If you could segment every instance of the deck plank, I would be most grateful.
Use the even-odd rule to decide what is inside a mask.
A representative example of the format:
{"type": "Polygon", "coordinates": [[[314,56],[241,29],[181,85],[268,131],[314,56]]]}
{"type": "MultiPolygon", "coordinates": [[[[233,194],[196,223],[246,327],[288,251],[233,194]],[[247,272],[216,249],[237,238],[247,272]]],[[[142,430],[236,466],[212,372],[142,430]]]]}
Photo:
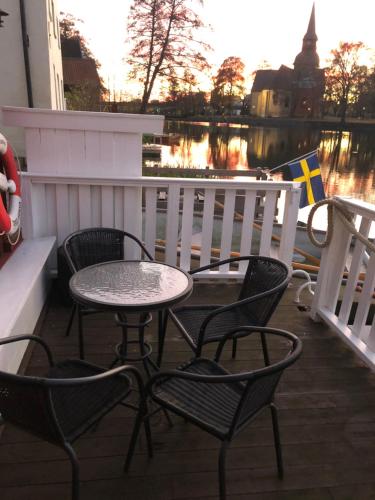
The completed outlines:
{"type": "MultiPolygon", "coordinates": [[[[270,416],[265,411],[235,439],[228,453],[227,470],[228,500],[369,500],[375,498],[375,484],[373,472],[375,463],[375,376],[326,326],[313,323],[305,312],[299,311],[293,303],[295,287],[287,291],[271,322],[272,326],[284,328],[297,334],[303,340],[304,351],[300,360],[286,372],[280,384],[277,396],[286,477],[281,481],[277,478],[270,416]]],[[[152,424],[155,458],[148,460],[143,434],[138,444],[130,473],[126,477],[122,473],[122,466],[134,421],[134,412],[119,407],[102,420],[95,432],[86,433],[75,445],[81,466],[81,500],[134,500],[198,500],[218,498],[217,471],[218,441],[180,419],[173,416],[174,425],[171,429],[161,415],[154,417],[152,424]]],[[[63,452],[56,447],[10,425],[5,425],[0,442],[0,495],[2,500],[64,500],[70,498],[70,468],[63,452]]],[[[55,291],[51,296],[40,334],[49,342],[57,360],[78,355],[76,328],[68,338],[64,333],[70,309],[61,303],[55,291]]],[[[87,360],[106,366],[113,360],[113,349],[121,336],[111,314],[98,314],[85,319],[87,360]]],[[[263,362],[257,339],[246,339],[241,345],[235,363],[226,352],[223,361],[229,369],[241,370],[260,367],[263,362]]],[[[237,285],[202,284],[195,287],[191,303],[207,302],[226,303],[236,295],[237,285]]],[[[164,367],[171,368],[191,358],[191,351],[170,324],[165,348],[164,367]]],[[[46,367],[46,359],[37,347],[32,354],[27,369],[28,373],[42,374],[46,367]]],[[[148,339],[155,345],[155,324],[147,332],[148,339]]],[[[216,346],[207,346],[204,354],[212,357],[216,346]]],[[[270,344],[271,357],[278,354],[278,346],[270,344]]]]}

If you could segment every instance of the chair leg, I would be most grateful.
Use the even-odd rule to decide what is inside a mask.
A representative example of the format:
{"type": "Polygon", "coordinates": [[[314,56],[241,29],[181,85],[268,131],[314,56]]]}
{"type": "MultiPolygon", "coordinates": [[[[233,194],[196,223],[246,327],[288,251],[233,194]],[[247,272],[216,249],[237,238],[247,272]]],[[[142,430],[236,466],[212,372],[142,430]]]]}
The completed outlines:
{"type": "Polygon", "coordinates": [[[223,441],[221,447],[219,457],[219,496],[220,500],[225,500],[226,498],[226,475],[225,464],[226,454],[227,448],[229,444],[227,441],[223,441]]]}
{"type": "Polygon", "coordinates": [[[237,339],[235,338],[233,338],[232,347],[232,359],[235,359],[236,358],[237,346],[237,339]]]}
{"type": "Polygon", "coordinates": [[[65,336],[69,336],[74,318],[75,314],[77,310],[77,304],[73,304],[71,311],[69,320],[65,334],[65,336]]]}
{"type": "Polygon", "coordinates": [[[79,491],[80,487],[79,484],[79,463],[75,451],[69,443],[65,442],[64,444],[64,448],[70,460],[72,468],[72,500],[79,500],[80,493],[79,491]]]}
{"type": "Polygon", "coordinates": [[[153,457],[153,449],[152,440],[150,423],[150,419],[147,417],[144,418],[144,424],[146,437],[148,452],[149,459],[153,457]]]}
{"type": "Polygon", "coordinates": [[[144,418],[144,423],[149,457],[152,458],[153,454],[150,424],[149,423],[149,418],[145,415],[147,415],[147,405],[144,409],[140,408],[138,411],[128,450],[124,466],[124,472],[128,472],[134,453],[137,440],[142,422],[144,418]]]}
{"type": "Polygon", "coordinates": [[[79,347],[79,353],[80,359],[84,359],[84,348],[83,329],[83,318],[82,311],[80,305],[77,306],[78,316],[78,327],[79,347]]]}
{"type": "Polygon", "coordinates": [[[270,362],[269,357],[267,343],[264,332],[261,332],[261,341],[265,366],[269,366],[270,362]]]}
{"type": "Polygon", "coordinates": [[[274,435],[274,440],[276,455],[278,471],[278,475],[281,480],[284,472],[283,469],[282,453],[281,446],[280,435],[278,422],[277,407],[271,402],[270,406],[272,418],[273,431],[274,435]]]}

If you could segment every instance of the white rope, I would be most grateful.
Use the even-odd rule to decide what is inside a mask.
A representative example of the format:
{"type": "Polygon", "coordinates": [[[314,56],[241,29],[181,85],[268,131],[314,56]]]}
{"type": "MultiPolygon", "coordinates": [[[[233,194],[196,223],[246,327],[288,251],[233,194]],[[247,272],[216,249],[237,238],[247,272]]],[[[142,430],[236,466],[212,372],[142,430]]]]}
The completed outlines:
{"type": "Polygon", "coordinates": [[[371,242],[355,228],[353,221],[353,215],[345,206],[342,202],[336,199],[329,198],[317,202],[312,208],[309,214],[307,224],[307,233],[312,244],[320,248],[328,247],[332,239],[334,227],[333,224],[333,210],[335,207],[336,212],[346,229],[365,245],[368,250],[375,252],[375,245],[371,242]],[[316,211],[319,207],[327,204],[327,218],[328,222],[327,227],[326,236],[323,241],[318,241],[313,234],[312,222],[316,211]]]}

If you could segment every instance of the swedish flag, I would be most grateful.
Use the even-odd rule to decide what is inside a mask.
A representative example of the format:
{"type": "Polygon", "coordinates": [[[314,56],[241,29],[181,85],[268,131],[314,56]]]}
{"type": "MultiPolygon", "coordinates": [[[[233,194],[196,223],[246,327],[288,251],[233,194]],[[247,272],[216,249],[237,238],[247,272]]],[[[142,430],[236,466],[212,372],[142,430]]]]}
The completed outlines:
{"type": "Polygon", "coordinates": [[[325,195],[318,158],[316,151],[301,159],[288,163],[291,173],[293,181],[300,182],[302,183],[302,191],[300,201],[300,208],[313,204],[320,200],[325,198],[325,195]]]}

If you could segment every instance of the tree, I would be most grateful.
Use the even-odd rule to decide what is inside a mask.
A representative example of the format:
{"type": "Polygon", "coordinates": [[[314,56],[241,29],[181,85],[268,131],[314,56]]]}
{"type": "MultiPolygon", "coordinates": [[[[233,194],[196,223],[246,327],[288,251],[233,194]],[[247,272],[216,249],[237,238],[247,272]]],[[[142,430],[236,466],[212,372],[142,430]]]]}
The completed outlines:
{"type": "Polygon", "coordinates": [[[360,57],[365,47],[362,42],[340,42],[339,47],[331,51],[332,56],[329,61],[330,65],[326,71],[326,91],[325,100],[328,100],[337,105],[339,115],[343,124],[345,122],[348,105],[357,101],[367,75],[367,67],[359,64],[360,57]]]}
{"type": "Polygon", "coordinates": [[[244,86],[245,78],[243,74],[245,66],[240,58],[231,56],[225,59],[220,67],[214,80],[214,87],[212,95],[212,104],[215,109],[226,108],[231,109],[234,97],[243,95],[245,88],[244,86]]]}
{"type": "Polygon", "coordinates": [[[205,57],[201,54],[201,50],[206,50],[210,48],[208,44],[195,39],[195,33],[204,26],[199,16],[192,8],[188,7],[188,0],[133,0],[128,20],[128,31],[131,48],[127,61],[131,68],[130,77],[139,80],[143,87],[142,102],[140,108],[141,113],[145,112],[153,89],[157,80],[168,79],[170,75],[178,73],[188,67],[193,71],[203,71],[209,67],[205,57]]]}
{"type": "Polygon", "coordinates": [[[367,117],[375,117],[375,66],[368,71],[367,76],[359,95],[357,105],[357,116],[364,118],[367,117]]]}

